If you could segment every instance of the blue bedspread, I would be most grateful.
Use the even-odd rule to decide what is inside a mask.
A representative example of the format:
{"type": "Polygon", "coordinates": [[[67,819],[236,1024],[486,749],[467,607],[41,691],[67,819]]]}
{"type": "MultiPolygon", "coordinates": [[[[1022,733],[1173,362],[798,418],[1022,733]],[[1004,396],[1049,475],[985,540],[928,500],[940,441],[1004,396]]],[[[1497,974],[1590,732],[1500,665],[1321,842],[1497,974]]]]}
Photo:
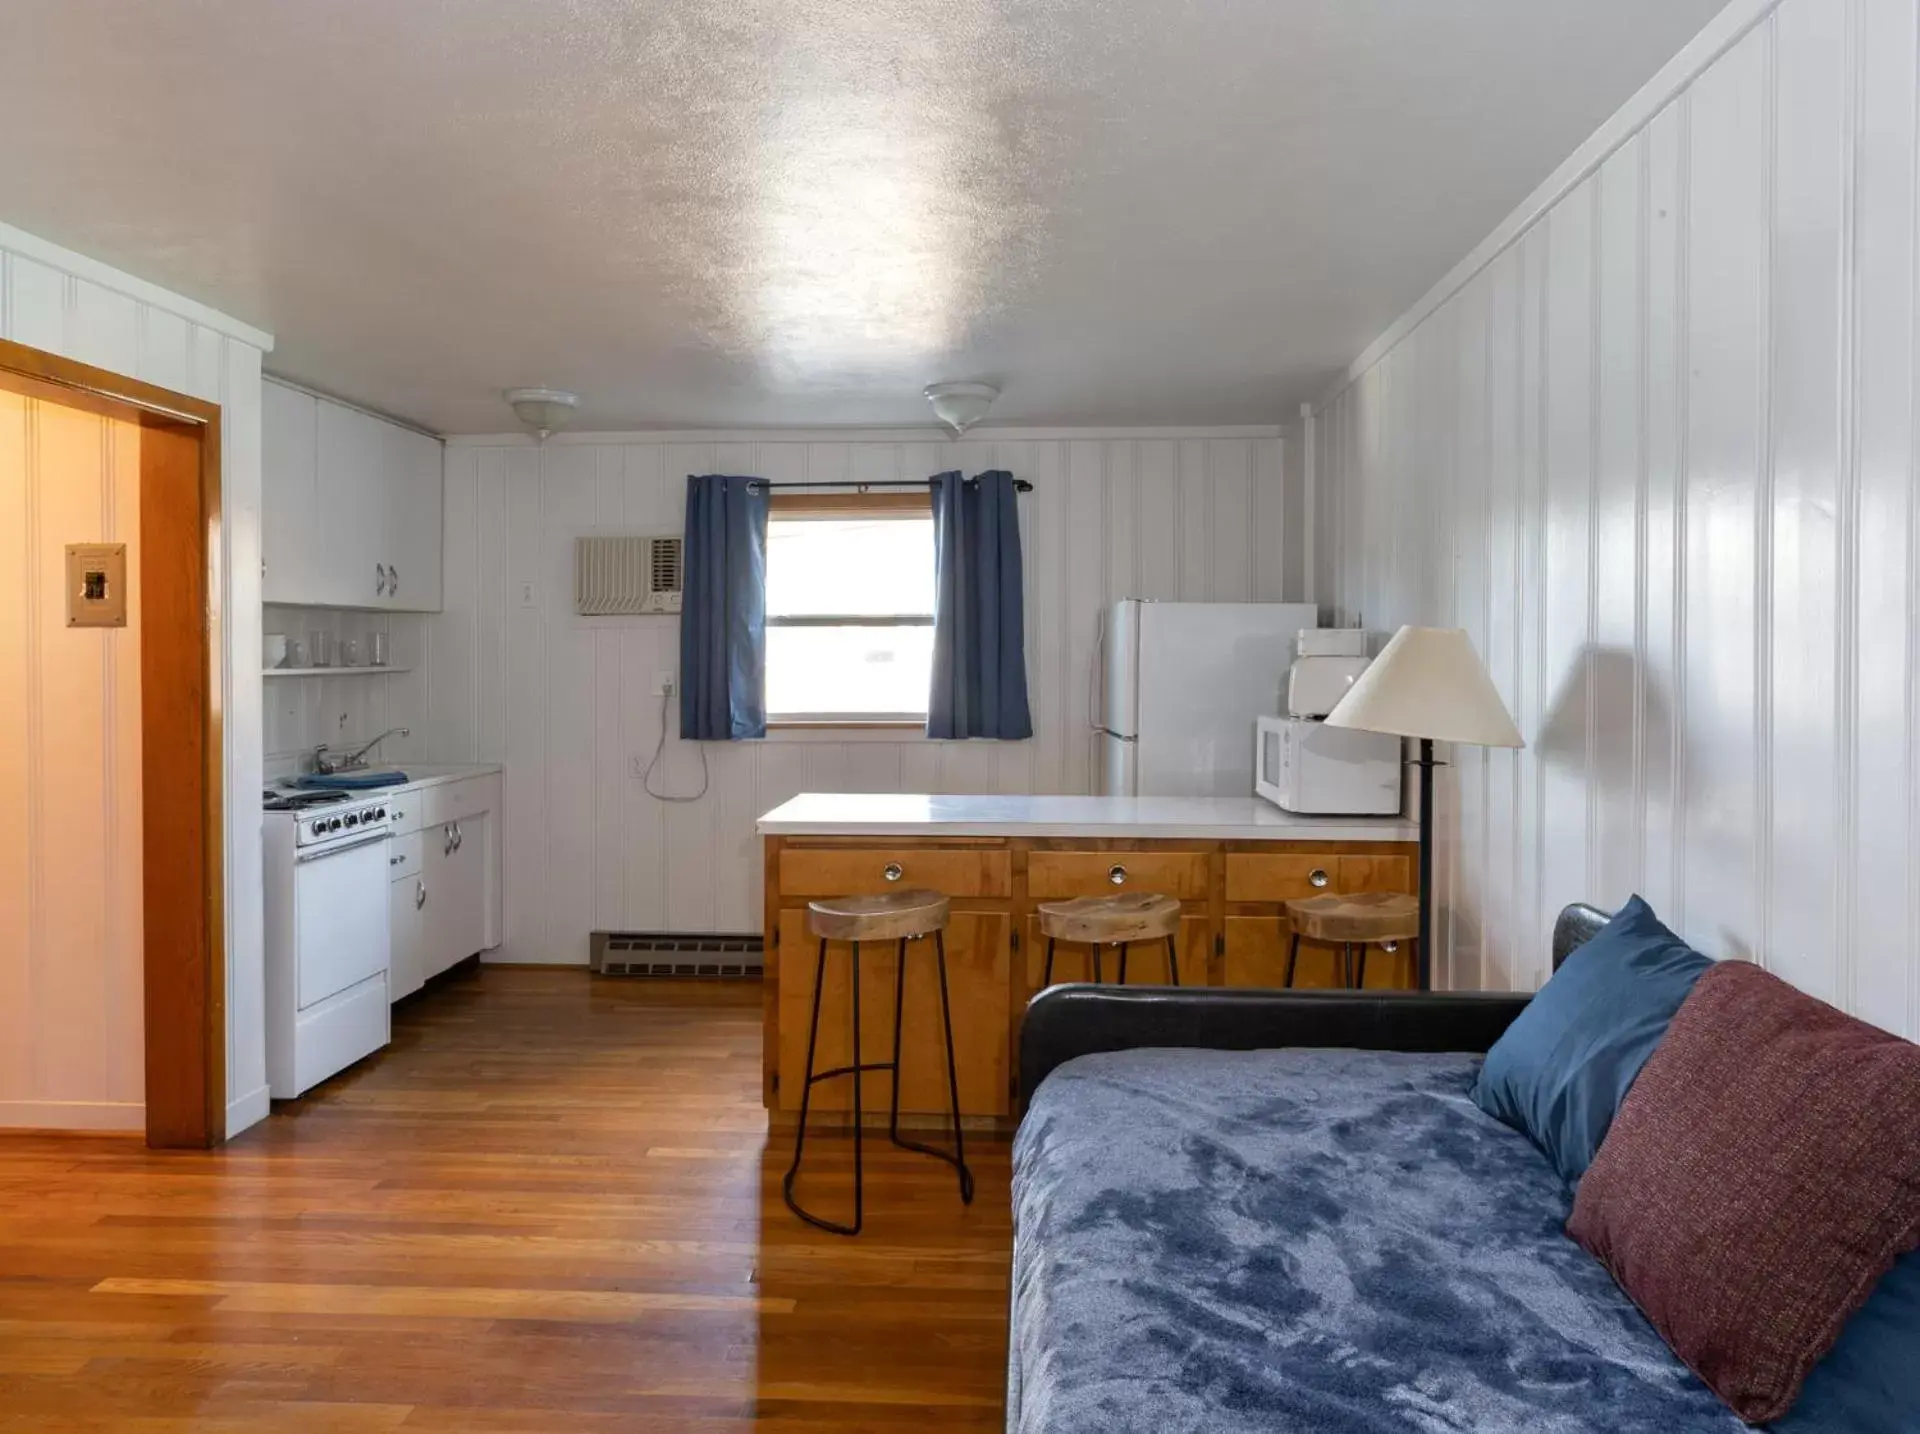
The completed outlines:
{"type": "Polygon", "coordinates": [[[1466,1098],[1478,1058],[1342,1051],[1207,1052],[1158,1050],[1086,1057],[1063,1066],[1042,1085],[1016,1140],[1014,1306],[1008,1427],[1019,1434],[1628,1434],[1730,1434],[1745,1427],[1681,1365],[1600,1265],[1562,1233],[1571,1198],[1552,1168],[1522,1137],[1484,1115],[1466,1098]]]}

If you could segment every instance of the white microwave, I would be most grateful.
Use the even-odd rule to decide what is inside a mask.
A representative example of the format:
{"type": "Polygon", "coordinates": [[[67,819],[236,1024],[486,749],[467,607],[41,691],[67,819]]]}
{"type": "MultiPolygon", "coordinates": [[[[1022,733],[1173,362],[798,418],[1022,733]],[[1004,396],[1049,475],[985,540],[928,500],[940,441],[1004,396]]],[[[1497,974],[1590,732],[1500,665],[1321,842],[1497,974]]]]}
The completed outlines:
{"type": "Polygon", "coordinates": [[[1399,737],[1326,726],[1325,722],[1300,718],[1259,717],[1256,724],[1255,794],[1292,813],[1317,816],[1360,815],[1398,816],[1402,813],[1402,743],[1399,737]]]}

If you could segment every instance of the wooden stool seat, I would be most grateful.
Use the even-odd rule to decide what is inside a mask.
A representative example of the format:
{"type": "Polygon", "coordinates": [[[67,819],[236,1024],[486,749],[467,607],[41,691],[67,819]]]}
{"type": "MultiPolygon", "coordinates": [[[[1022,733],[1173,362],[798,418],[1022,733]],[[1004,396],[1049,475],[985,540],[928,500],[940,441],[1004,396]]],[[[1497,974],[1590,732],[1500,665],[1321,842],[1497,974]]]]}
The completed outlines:
{"type": "Polygon", "coordinates": [[[1301,939],[1339,945],[1344,969],[1343,985],[1364,989],[1367,946],[1419,940],[1420,914],[1418,898],[1403,893],[1361,893],[1349,895],[1331,895],[1290,900],[1282,904],[1284,919],[1291,933],[1285,985],[1293,986],[1301,939]]]}
{"type": "Polygon", "coordinates": [[[1417,897],[1398,893],[1366,893],[1350,895],[1332,895],[1286,901],[1284,906],[1294,931],[1306,939],[1327,942],[1376,944],[1387,941],[1413,940],[1418,937],[1419,914],[1417,897]]]}
{"type": "Polygon", "coordinates": [[[1175,898],[1149,893],[1129,893],[1040,903],[1037,908],[1041,933],[1051,939],[1081,943],[1110,945],[1170,938],[1178,934],[1181,906],[1175,898]]]}
{"type": "Polygon", "coordinates": [[[1093,981],[1098,984],[1103,981],[1102,947],[1113,946],[1119,949],[1118,980],[1125,985],[1130,946],[1140,942],[1164,942],[1168,982],[1179,986],[1177,951],[1181,906],[1176,899],[1163,895],[1139,892],[1038,903],[1037,912],[1041,933],[1048,939],[1042,986],[1051,986],[1056,944],[1061,941],[1092,946],[1093,981]]]}
{"type": "Polygon", "coordinates": [[[812,934],[824,940],[861,942],[913,939],[944,929],[948,925],[950,904],[948,897],[932,890],[911,888],[879,894],[821,899],[809,903],[809,927],[812,934]]]}

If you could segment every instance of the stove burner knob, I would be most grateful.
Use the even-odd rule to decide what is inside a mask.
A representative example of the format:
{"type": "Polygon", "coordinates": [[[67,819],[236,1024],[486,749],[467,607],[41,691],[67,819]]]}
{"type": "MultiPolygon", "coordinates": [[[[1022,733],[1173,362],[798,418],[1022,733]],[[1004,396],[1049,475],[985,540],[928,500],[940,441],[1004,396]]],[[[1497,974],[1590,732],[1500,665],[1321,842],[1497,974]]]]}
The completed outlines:
{"type": "Polygon", "coordinates": [[[386,808],[383,806],[376,809],[374,814],[376,819],[385,820],[388,815],[386,808]]]}
{"type": "Polygon", "coordinates": [[[342,827],[342,821],[338,816],[328,819],[327,828],[329,832],[339,831],[342,827]]]}
{"type": "Polygon", "coordinates": [[[351,813],[344,818],[344,825],[349,829],[356,827],[359,823],[359,815],[351,813]]]}

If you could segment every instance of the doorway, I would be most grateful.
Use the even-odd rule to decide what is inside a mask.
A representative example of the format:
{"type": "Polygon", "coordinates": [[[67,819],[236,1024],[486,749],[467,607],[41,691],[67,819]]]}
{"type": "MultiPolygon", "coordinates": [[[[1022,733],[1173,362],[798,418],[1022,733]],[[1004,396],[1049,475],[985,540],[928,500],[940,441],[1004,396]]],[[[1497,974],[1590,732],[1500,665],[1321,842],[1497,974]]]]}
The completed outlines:
{"type": "Polygon", "coordinates": [[[215,405],[0,340],[0,585],[13,594],[0,603],[0,1104],[9,1124],[89,1129],[141,1128],[155,1148],[206,1148],[222,1139],[225,1119],[224,884],[217,579],[220,513],[220,411],[215,405]]]}

